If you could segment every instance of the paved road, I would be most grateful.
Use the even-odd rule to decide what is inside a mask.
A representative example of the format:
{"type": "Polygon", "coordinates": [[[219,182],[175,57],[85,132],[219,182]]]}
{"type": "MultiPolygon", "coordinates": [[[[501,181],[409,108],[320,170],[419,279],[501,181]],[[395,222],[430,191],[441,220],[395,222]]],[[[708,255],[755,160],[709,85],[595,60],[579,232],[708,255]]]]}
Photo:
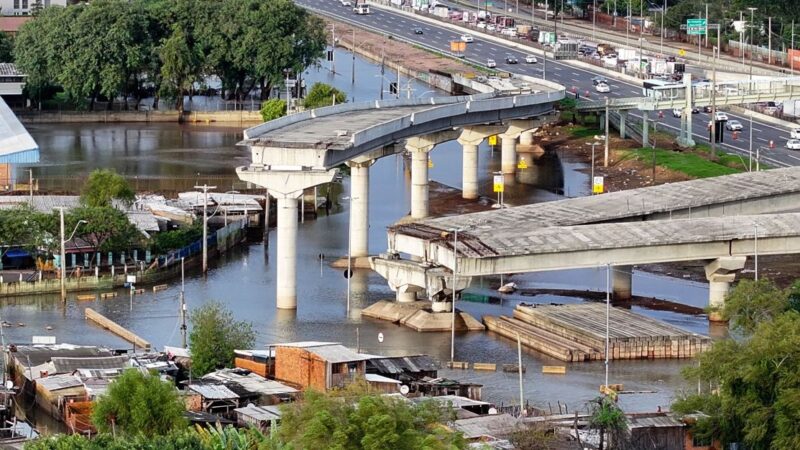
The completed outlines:
{"type": "MultiPolygon", "coordinates": [[[[449,42],[458,39],[461,33],[451,30],[443,25],[433,24],[395,12],[374,7],[370,15],[355,15],[349,7],[345,7],[335,0],[295,0],[298,5],[322,11],[331,18],[376,28],[411,41],[449,51],[449,42]],[[422,35],[414,34],[413,30],[418,27],[424,31],[422,35]]],[[[729,119],[739,119],[745,127],[737,141],[733,141],[730,132],[726,131],[724,137],[726,141],[721,147],[725,150],[742,155],[745,161],[748,157],[749,133],[753,132],[753,159],[757,147],[763,147],[760,161],[774,167],[780,167],[800,165],[800,152],[792,152],[784,147],[789,137],[788,129],[755,120],[751,131],[748,118],[728,113],[729,119]],[[776,149],[765,149],[771,139],[775,142],[776,149]]],[[[526,54],[508,45],[484,40],[475,34],[475,42],[467,45],[466,58],[484,64],[490,57],[496,61],[497,69],[525,75],[541,77],[545,67],[541,58],[537,64],[524,64],[526,54]],[[505,64],[505,55],[515,55],[521,64],[505,64]]],[[[581,92],[590,91],[592,99],[601,97],[594,90],[591,78],[599,74],[589,69],[575,68],[563,62],[548,60],[546,64],[546,79],[565,85],[569,90],[574,86],[581,92]]],[[[641,88],[624,81],[610,79],[610,97],[629,97],[642,96],[641,88]]],[[[698,142],[708,142],[707,124],[709,119],[708,114],[700,113],[693,116],[693,137],[698,142]]],[[[666,127],[677,135],[680,125],[680,118],[673,118],[670,111],[665,111],[664,118],[658,120],[658,128],[666,127]]],[[[642,117],[639,113],[631,112],[633,116],[642,117]]],[[[649,118],[654,119],[655,114],[651,113],[649,118]]]]}

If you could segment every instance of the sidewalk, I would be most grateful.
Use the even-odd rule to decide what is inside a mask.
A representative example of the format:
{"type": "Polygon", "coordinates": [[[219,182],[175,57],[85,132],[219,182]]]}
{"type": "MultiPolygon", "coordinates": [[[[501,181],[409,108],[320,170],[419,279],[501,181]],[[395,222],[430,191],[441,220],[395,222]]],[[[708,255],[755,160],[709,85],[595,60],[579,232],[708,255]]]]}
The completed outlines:
{"type": "MultiPolygon", "coordinates": [[[[682,58],[699,66],[711,69],[712,48],[702,47],[699,59],[696,44],[675,41],[664,39],[664,49],[669,55],[679,57],[678,53],[681,48],[687,52],[682,58]]],[[[591,22],[571,17],[565,17],[564,19],[558,18],[557,30],[566,34],[572,34],[576,37],[591,38],[593,29],[591,22]]],[[[637,47],[639,35],[632,32],[626,38],[626,33],[607,27],[597,21],[595,35],[601,35],[603,40],[619,45],[629,45],[633,48],[637,47]]],[[[738,72],[749,71],[749,58],[746,62],[746,66],[742,66],[741,59],[727,54],[720,54],[721,63],[716,66],[718,70],[734,71],[738,72]]],[[[775,76],[779,76],[789,73],[787,69],[753,60],[753,74],[775,76]]],[[[519,19],[527,23],[531,22],[530,8],[520,6],[519,13],[513,12],[504,12],[502,8],[490,7],[489,10],[495,14],[501,14],[519,19]]],[[[645,34],[642,49],[657,54],[661,53],[660,36],[645,34]]],[[[554,30],[553,20],[549,20],[545,23],[543,10],[537,9],[537,15],[534,21],[538,29],[554,30]]],[[[471,0],[449,0],[453,4],[473,10],[477,10],[477,4],[471,0]]]]}

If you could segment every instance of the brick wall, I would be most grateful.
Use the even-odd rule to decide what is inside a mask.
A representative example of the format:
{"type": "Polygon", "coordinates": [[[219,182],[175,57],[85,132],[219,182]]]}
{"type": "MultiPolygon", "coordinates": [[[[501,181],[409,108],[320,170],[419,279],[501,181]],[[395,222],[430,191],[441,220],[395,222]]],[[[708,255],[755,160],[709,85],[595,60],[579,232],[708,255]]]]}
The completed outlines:
{"type": "Polygon", "coordinates": [[[277,347],[275,355],[276,362],[275,367],[275,376],[276,380],[290,383],[303,389],[312,388],[321,391],[327,390],[327,384],[326,380],[327,376],[326,363],[305,349],[289,347],[277,347]]]}

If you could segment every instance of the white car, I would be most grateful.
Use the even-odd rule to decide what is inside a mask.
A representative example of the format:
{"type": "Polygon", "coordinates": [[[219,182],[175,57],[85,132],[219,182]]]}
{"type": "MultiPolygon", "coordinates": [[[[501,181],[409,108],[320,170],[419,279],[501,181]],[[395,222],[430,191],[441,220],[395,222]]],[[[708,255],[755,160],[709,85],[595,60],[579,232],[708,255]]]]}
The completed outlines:
{"type": "Polygon", "coordinates": [[[715,113],[715,120],[718,121],[726,121],[728,120],[728,116],[723,112],[719,112],[719,111],[715,113]]]}
{"type": "Polygon", "coordinates": [[[487,24],[486,29],[488,31],[496,31],[497,28],[496,27],[494,24],[487,24]]]}
{"type": "Polygon", "coordinates": [[[599,93],[610,93],[611,90],[608,84],[604,83],[600,83],[595,86],[595,90],[599,93]]]}
{"type": "Polygon", "coordinates": [[[672,110],[672,113],[673,117],[680,118],[682,115],[682,109],[676,108],[672,110]]]}
{"type": "Polygon", "coordinates": [[[348,0],[340,0],[341,5],[344,6],[348,7],[352,6],[351,2],[348,0]]]}
{"type": "Polygon", "coordinates": [[[786,147],[789,149],[794,150],[800,150],[800,139],[792,139],[787,141],[786,147]]]}
{"type": "MultiPolygon", "coordinates": [[[[527,55],[525,58],[525,62],[529,64],[534,64],[538,63],[538,61],[536,57],[532,55],[527,55]]],[[[798,129],[798,132],[800,132],[800,129],[798,129]]]]}
{"type": "Polygon", "coordinates": [[[793,139],[800,139],[800,128],[795,128],[790,131],[790,138],[793,139]]]}
{"type": "Polygon", "coordinates": [[[741,131],[743,128],[743,126],[739,120],[730,120],[728,121],[727,121],[725,126],[727,130],[734,131],[741,131]]]}
{"type": "Polygon", "coordinates": [[[485,29],[486,27],[486,23],[484,22],[477,22],[476,27],[480,29],[485,29]]]}
{"type": "Polygon", "coordinates": [[[517,32],[515,28],[504,28],[501,32],[501,34],[511,37],[515,37],[517,36],[517,32]]]}
{"type": "Polygon", "coordinates": [[[471,43],[475,41],[474,40],[472,36],[468,34],[464,34],[460,36],[460,40],[467,43],[471,43]]]}
{"type": "Polygon", "coordinates": [[[486,65],[489,68],[496,68],[497,65],[496,64],[495,60],[491,59],[488,59],[486,65]]]}

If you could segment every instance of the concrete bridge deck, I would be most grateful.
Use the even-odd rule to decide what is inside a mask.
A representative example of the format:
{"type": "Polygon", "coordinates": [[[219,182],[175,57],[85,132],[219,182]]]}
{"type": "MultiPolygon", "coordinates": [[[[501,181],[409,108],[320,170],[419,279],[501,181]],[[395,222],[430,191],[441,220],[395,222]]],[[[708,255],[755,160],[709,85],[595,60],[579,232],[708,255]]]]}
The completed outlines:
{"type": "MultiPolygon", "coordinates": [[[[687,219],[549,227],[507,227],[503,229],[481,228],[460,232],[457,251],[459,276],[473,276],[596,267],[608,264],[623,266],[680,261],[711,260],[723,257],[744,257],[753,255],[757,249],[759,255],[793,254],[800,252],[800,213],[687,219]]],[[[396,231],[390,239],[390,246],[397,251],[414,255],[421,254],[430,263],[454,269],[453,236],[447,233],[437,235],[417,233],[404,229],[396,231]]]]}
{"type": "MultiPolygon", "coordinates": [[[[442,231],[468,227],[490,228],[494,230],[547,227],[630,220],[648,220],[670,218],[699,217],[786,212],[800,208],[800,168],[785,168],[766,171],[752,172],[659,185],[597,195],[521,206],[464,215],[422,220],[406,227],[423,226],[442,231]]],[[[399,233],[404,227],[393,227],[399,233]]]]}

